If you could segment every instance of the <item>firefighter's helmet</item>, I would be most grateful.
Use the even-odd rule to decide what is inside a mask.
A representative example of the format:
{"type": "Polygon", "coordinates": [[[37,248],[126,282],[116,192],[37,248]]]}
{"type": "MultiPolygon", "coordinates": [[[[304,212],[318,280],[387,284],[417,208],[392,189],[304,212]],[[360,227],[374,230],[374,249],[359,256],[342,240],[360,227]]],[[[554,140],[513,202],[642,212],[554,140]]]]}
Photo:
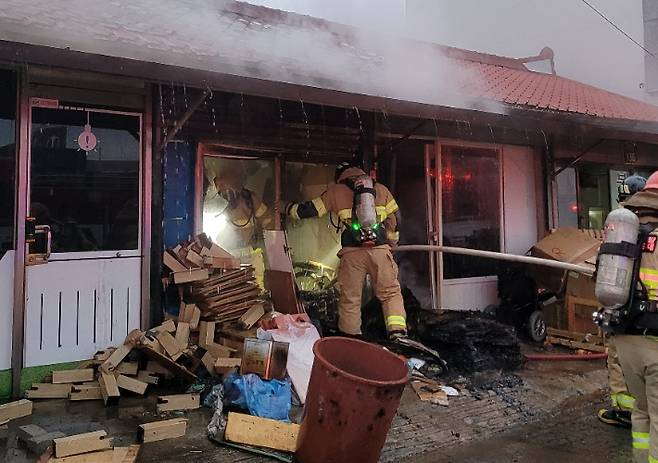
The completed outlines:
{"type": "MultiPolygon", "coordinates": [[[[632,196],[636,193],[644,189],[647,184],[647,179],[641,176],[637,175],[631,175],[625,179],[623,183],[619,185],[618,190],[618,202],[622,203],[632,196]]],[[[658,176],[655,181],[658,185],[658,176]]]]}

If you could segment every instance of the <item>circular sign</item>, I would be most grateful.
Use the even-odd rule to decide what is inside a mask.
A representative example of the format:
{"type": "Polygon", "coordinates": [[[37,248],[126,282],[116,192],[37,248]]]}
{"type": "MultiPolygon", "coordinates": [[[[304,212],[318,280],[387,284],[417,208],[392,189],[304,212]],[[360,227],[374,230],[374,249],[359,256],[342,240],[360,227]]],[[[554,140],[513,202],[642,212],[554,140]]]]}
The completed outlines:
{"type": "Polygon", "coordinates": [[[97,142],[97,138],[91,130],[91,126],[89,124],[85,124],[83,132],[78,136],[78,143],[81,149],[88,152],[96,148],[97,142]]]}

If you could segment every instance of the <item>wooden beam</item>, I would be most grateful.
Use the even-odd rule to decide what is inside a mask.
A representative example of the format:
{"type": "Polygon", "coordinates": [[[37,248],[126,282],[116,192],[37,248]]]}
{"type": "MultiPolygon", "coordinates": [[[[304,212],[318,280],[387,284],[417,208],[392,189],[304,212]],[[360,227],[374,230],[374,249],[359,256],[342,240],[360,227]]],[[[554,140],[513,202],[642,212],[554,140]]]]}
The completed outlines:
{"type": "Polygon", "coordinates": [[[143,382],[150,384],[157,385],[159,380],[159,377],[154,374],[153,372],[145,370],[142,370],[138,372],[137,379],[143,382]]]}
{"type": "Polygon", "coordinates": [[[200,406],[200,394],[177,394],[179,395],[158,396],[157,411],[160,412],[174,410],[185,410],[198,409],[200,406]]]}
{"type": "Polygon", "coordinates": [[[300,426],[293,423],[289,423],[242,414],[229,412],[227,425],[225,433],[225,440],[232,442],[269,448],[289,452],[295,452],[297,449],[297,443],[300,426]]]}
{"type": "Polygon", "coordinates": [[[72,401],[97,400],[103,400],[103,396],[100,384],[96,385],[88,384],[90,385],[73,385],[68,398],[72,401]]]}
{"type": "Polygon", "coordinates": [[[53,440],[54,455],[59,458],[73,455],[77,455],[90,452],[112,448],[112,438],[108,438],[106,431],[103,430],[70,436],[53,440]]]}
{"type": "Polygon", "coordinates": [[[246,312],[240,317],[239,322],[243,328],[249,329],[253,327],[265,314],[264,305],[263,303],[258,303],[254,305],[246,312]]]}
{"type": "Polygon", "coordinates": [[[51,458],[47,463],[134,463],[136,460],[140,449],[140,445],[132,445],[129,447],[115,447],[114,449],[104,450],[83,454],[59,458],[51,458]]]}
{"type": "Polygon", "coordinates": [[[189,324],[191,330],[195,330],[198,328],[201,314],[199,308],[194,304],[185,304],[181,316],[180,321],[185,322],[189,324]]]}
{"type": "Polygon", "coordinates": [[[101,390],[101,392],[105,405],[112,405],[117,403],[120,397],[120,393],[118,387],[115,376],[112,374],[101,372],[99,379],[99,383],[101,390]]]}
{"type": "Polygon", "coordinates": [[[70,384],[35,383],[33,383],[30,389],[25,391],[25,397],[28,399],[47,399],[68,398],[72,385],[70,384]]]}
{"type": "Polygon", "coordinates": [[[164,331],[157,334],[156,338],[170,357],[174,358],[181,353],[184,347],[179,344],[176,340],[169,332],[164,331]]]}
{"type": "Polygon", "coordinates": [[[236,368],[240,368],[242,362],[242,358],[217,358],[214,365],[216,374],[226,375],[233,371],[236,368]]]}
{"type": "Polygon", "coordinates": [[[52,376],[52,383],[55,384],[76,383],[80,383],[94,380],[94,370],[90,368],[86,369],[66,370],[57,371],[53,371],[52,376]]]}
{"type": "Polygon", "coordinates": [[[216,360],[212,353],[208,351],[206,351],[201,360],[201,361],[210,375],[215,376],[215,369],[214,365],[216,360]]]}
{"type": "Polygon", "coordinates": [[[148,383],[140,381],[140,380],[123,375],[118,375],[116,378],[117,385],[118,387],[135,393],[140,395],[144,395],[148,386],[148,383]]]}
{"type": "Polygon", "coordinates": [[[190,328],[190,324],[186,322],[179,321],[176,332],[175,340],[179,343],[180,346],[184,348],[188,346],[189,342],[190,328]]]}
{"type": "Polygon", "coordinates": [[[206,345],[213,344],[215,337],[215,323],[213,322],[204,321],[199,323],[199,345],[203,346],[206,345]]]}
{"type": "Polygon", "coordinates": [[[164,331],[171,333],[174,333],[176,330],[176,326],[174,321],[170,319],[168,319],[160,325],[150,329],[149,331],[153,332],[153,333],[157,334],[164,331]]]}
{"type": "Polygon", "coordinates": [[[131,351],[133,345],[123,344],[114,351],[100,367],[101,370],[106,373],[109,373],[115,370],[118,366],[131,351]]]}
{"type": "Polygon", "coordinates": [[[116,368],[115,372],[123,375],[134,376],[138,375],[139,366],[139,362],[121,362],[116,368]]]}
{"type": "Polygon", "coordinates": [[[172,438],[183,437],[186,433],[188,420],[183,418],[175,418],[168,420],[141,424],[138,428],[138,441],[145,443],[154,442],[172,438]]]}
{"type": "Polygon", "coordinates": [[[26,416],[31,415],[33,410],[33,404],[30,400],[22,399],[17,401],[11,402],[0,406],[0,424],[3,424],[11,420],[19,418],[26,416]]]}

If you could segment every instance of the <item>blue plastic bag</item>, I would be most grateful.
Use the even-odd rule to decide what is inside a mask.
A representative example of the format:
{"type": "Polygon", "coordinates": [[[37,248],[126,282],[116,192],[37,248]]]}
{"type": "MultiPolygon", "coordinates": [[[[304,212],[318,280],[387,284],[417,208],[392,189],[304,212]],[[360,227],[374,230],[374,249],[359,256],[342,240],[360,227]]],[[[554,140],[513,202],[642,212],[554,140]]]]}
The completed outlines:
{"type": "Polygon", "coordinates": [[[233,374],[225,379],[226,401],[233,406],[248,410],[251,415],[288,422],[292,398],[291,384],[289,380],[262,380],[257,374],[249,374],[242,376],[233,374]]]}

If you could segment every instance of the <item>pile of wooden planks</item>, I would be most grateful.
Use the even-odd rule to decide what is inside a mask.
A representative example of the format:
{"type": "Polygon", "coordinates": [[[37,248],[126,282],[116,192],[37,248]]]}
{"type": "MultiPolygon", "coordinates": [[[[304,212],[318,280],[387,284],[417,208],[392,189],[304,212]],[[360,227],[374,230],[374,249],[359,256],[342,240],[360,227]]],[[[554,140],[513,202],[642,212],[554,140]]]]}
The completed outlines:
{"type": "MultiPolygon", "coordinates": [[[[253,309],[253,314],[260,313],[260,316],[264,315],[264,302],[260,297],[261,290],[255,282],[254,269],[250,265],[239,269],[221,271],[204,281],[191,284],[191,296],[201,311],[203,319],[222,323],[240,320],[243,315],[253,309]]],[[[253,326],[260,317],[259,317],[247,327],[253,326]]]]}
{"type": "Polygon", "coordinates": [[[241,265],[239,260],[213,242],[204,234],[200,234],[192,241],[182,243],[172,249],[166,250],[163,257],[164,266],[171,272],[169,279],[180,287],[184,300],[194,303],[201,311],[201,318],[205,321],[213,321],[221,323],[238,321],[245,316],[243,326],[250,328],[265,314],[265,302],[261,297],[261,289],[255,282],[254,268],[250,265],[241,265]]]}

